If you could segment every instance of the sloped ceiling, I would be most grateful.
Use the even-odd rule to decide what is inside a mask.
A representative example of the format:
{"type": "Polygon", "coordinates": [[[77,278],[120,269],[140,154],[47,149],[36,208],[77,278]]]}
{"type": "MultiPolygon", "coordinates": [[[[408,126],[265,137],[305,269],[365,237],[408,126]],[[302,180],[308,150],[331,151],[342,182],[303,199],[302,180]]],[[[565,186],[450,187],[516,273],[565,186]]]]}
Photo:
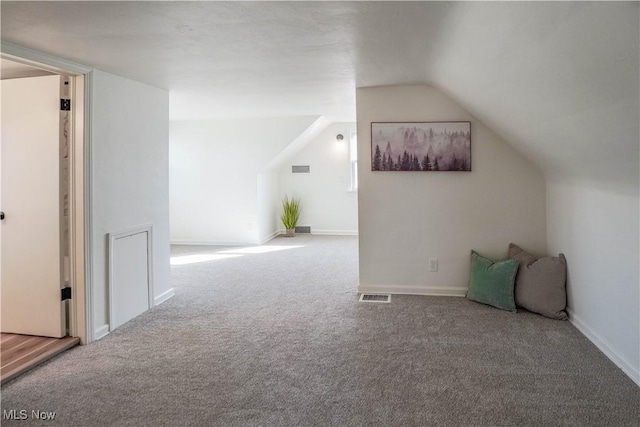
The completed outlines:
{"type": "Polygon", "coordinates": [[[638,195],[640,152],[640,3],[583,2],[247,2],[1,2],[1,39],[170,90],[172,119],[303,115],[321,115],[332,121],[355,121],[355,87],[429,83],[443,90],[539,166],[548,179],[560,179],[597,186],[607,191],[638,195]]]}

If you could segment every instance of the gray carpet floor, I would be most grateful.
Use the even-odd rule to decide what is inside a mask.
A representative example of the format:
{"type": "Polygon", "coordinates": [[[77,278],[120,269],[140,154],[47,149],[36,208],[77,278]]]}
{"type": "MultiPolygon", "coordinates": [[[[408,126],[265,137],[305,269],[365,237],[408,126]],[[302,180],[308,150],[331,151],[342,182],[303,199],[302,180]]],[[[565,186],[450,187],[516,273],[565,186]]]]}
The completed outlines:
{"type": "MultiPolygon", "coordinates": [[[[45,423],[31,419],[17,422],[21,425],[126,426],[484,426],[507,425],[638,426],[640,419],[640,389],[568,322],[547,319],[528,312],[509,313],[460,298],[393,295],[391,304],[360,303],[355,291],[358,279],[357,237],[300,236],[274,239],[267,246],[300,246],[172,267],[172,280],[176,296],[91,345],[74,348],[2,387],[2,409],[56,411],[56,419],[45,423]]],[[[228,247],[173,247],[172,256],[219,253],[228,247]]]]}

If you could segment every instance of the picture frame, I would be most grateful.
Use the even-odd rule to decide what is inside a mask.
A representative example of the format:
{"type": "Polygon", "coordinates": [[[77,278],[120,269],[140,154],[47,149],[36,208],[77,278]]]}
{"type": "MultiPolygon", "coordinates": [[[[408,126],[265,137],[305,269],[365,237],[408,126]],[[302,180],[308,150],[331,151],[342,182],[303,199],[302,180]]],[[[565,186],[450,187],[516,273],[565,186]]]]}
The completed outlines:
{"type": "Polygon", "coordinates": [[[371,171],[423,171],[427,172],[446,171],[471,172],[471,121],[443,121],[439,122],[371,122],[371,171]]]}

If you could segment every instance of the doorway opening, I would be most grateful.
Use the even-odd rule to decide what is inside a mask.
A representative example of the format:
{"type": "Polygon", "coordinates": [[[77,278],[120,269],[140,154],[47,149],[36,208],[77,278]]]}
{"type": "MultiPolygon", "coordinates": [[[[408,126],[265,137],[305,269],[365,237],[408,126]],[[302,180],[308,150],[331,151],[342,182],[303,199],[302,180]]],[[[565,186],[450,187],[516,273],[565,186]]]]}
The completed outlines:
{"type": "Polygon", "coordinates": [[[3,53],[1,57],[2,137],[0,151],[0,195],[2,215],[0,230],[0,275],[2,280],[0,302],[2,306],[1,373],[3,383],[30,368],[76,344],[87,342],[86,312],[85,199],[84,189],[85,161],[84,149],[85,133],[85,75],[3,53]]]}

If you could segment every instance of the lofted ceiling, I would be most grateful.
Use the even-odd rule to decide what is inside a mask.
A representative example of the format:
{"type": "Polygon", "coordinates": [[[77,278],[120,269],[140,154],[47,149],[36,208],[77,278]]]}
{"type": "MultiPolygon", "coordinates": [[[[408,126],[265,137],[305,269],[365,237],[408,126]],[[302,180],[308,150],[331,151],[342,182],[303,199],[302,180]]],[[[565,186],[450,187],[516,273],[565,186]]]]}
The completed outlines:
{"type": "Polygon", "coordinates": [[[5,40],[171,91],[171,119],[193,119],[298,115],[321,115],[332,121],[355,121],[355,87],[413,84],[430,84],[444,91],[540,167],[548,179],[560,178],[637,196],[640,155],[640,10],[638,2],[144,2],[1,2],[1,36],[5,40]]]}

